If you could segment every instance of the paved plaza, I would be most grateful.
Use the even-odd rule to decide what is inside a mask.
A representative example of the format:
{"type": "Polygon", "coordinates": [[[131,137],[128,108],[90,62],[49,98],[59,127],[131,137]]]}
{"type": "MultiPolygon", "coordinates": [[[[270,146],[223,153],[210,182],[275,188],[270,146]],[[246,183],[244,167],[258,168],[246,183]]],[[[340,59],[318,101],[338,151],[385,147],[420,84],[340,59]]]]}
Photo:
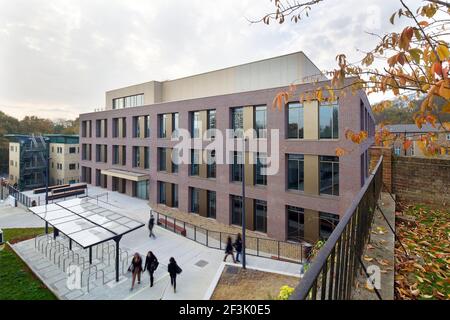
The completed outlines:
{"type": "MultiPolygon", "coordinates": [[[[83,273],[82,288],[71,290],[67,287],[67,269],[66,258],[71,256],[61,248],[67,247],[67,240],[58,236],[58,243],[51,244],[52,240],[45,237],[24,241],[14,245],[14,249],[46,285],[61,299],[127,299],[131,300],[188,299],[207,299],[212,285],[223,267],[223,251],[207,247],[160,227],[155,227],[156,239],[149,239],[146,226],[124,236],[121,241],[120,270],[121,275],[118,284],[114,278],[114,254],[109,245],[100,245],[93,249],[93,264],[95,268],[88,269],[88,251],[74,246],[73,251],[78,255],[76,260],[74,256],[71,263],[83,266],[87,270],[83,273]],[[126,271],[131,260],[131,256],[135,251],[144,256],[149,250],[153,251],[160,263],[155,275],[155,285],[150,289],[148,273],[143,274],[142,282],[131,291],[131,274],[126,271]],[[177,279],[177,294],[173,293],[167,271],[167,264],[170,257],[174,257],[183,270],[177,279]],[[89,291],[86,289],[89,281],[89,291]]],[[[115,192],[108,192],[108,203],[105,195],[99,198],[98,205],[117,212],[144,223],[148,221],[150,208],[147,201],[134,198],[115,192]]],[[[0,209],[0,228],[25,227],[43,227],[43,221],[23,208],[13,208],[2,205],[0,209]]],[[[252,256],[247,256],[248,267],[296,275],[300,267],[296,264],[252,256]]],[[[96,195],[105,193],[103,189],[89,186],[89,196],[95,198],[90,200],[97,204],[96,195]]]]}

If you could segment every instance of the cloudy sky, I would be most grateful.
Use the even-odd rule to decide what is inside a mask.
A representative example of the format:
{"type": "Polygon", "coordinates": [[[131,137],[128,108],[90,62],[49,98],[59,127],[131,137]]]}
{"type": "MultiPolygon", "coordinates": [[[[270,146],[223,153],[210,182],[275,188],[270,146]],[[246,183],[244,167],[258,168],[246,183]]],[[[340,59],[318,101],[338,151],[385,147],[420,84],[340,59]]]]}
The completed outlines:
{"type": "MultiPolygon", "coordinates": [[[[390,16],[400,5],[396,0],[326,0],[314,7],[309,18],[298,24],[288,23],[281,25],[250,24],[247,19],[259,18],[273,7],[270,0],[35,0],[0,0],[0,110],[19,118],[28,115],[53,118],[74,118],[81,113],[104,107],[104,91],[151,80],[167,80],[302,50],[322,69],[335,67],[335,56],[339,53],[346,53],[350,60],[359,58],[356,49],[369,49],[376,41],[364,31],[379,32],[383,30],[393,30],[388,20],[390,16]]],[[[420,0],[408,0],[413,8],[420,0]]]]}

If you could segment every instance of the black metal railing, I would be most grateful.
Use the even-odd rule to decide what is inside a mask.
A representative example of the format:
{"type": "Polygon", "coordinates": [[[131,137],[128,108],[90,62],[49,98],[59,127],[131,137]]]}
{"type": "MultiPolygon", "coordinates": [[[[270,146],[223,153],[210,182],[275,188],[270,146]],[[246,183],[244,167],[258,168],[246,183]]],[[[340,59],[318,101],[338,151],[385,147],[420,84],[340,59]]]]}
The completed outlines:
{"type": "MultiPolygon", "coordinates": [[[[300,264],[307,260],[311,247],[310,245],[299,243],[280,241],[272,239],[246,236],[246,254],[249,255],[286,261],[300,264]]],[[[230,233],[210,230],[173,217],[153,210],[157,215],[157,222],[159,226],[171,231],[182,235],[189,239],[208,247],[220,250],[224,250],[226,246],[227,238],[230,237],[234,240],[238,233],[230,233]]]]}
{"type": "Polygon", "coordinates": [[[33,200],[32,198],[19,191],[19,190],[10,185],[2,185],[1,188],[2,188],[1,193],[2,200],[6,199],[9,195],[10,195],[16,199],[16,201],[27,207],[28,207],[32,206],[33,200]]]}
{"type": "Polygon", "coordinates": [[[311,264],[291,296],[290,300],[349,300],[362,263],[361,259],[366,245],[369,240],[375,209],[382,187],[382,157],[381,157],[368,179],[322,248],[314,258],[311,264]]]}

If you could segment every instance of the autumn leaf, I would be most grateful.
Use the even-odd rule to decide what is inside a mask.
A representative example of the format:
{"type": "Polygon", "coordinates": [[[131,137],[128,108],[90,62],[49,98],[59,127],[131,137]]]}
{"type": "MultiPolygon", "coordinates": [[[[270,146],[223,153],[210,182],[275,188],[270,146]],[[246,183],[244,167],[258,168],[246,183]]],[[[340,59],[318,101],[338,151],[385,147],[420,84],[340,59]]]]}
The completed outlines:
{"type": "Polygon", "coordinates": [[[403,143],[403,149],[405,150],[409,150],[411,148],[412,142],[411,140],[405,140],[403,143]]]}

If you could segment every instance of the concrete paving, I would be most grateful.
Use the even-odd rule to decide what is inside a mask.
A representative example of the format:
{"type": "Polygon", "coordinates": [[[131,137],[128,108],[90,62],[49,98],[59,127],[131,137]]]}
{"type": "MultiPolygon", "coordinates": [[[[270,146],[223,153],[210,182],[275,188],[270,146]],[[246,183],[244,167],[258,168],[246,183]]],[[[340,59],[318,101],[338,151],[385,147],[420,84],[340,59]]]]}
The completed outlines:
{"type": "MultiPolygon", "coordinates": [[[[154,230],[156,235],[156,239],[148,237],[148,231],[146,227],[141,228],[123,237],[120,244],[121,248],[126,249],[131,256],[136,251],[144,257],[150,249],[156,255],[160,263],[155,275],[155,283],[153,287],[149,287],[149,273],[143,273],[141,284],[136,284],[134,290],[130,291],[131,283],[131,275],[125,272],[121,277],[121,281],[117,284],[114,280],[103,284],[101,279],[90,282],[91,290],[87,291],[87,287],[83,286],[82,290],[69,290],[66,284],[68,275],[50,259],[35,249],[34,239],[15,244],[13,247],[45,283],[49,287],[62,299],[119,299],[142,300],[177,299],[187,300],[192,299],[196,300],[203,299],[222,264],[224,253],[220,250],[209,248],[172,232],[156,226],[154,230]],[[167,265],[170,257],[174,257],[183,270],[177,279],[177,293],[173,292],[167,270],[167,265]]],[[[106,207],[140,221],[146,223],[149,217],[149,207],[147,201],[134,198],[115,192],[108,192],[108,199],[104,196],[100,197],[98,205],[106,207]]],[[[250,267],[297,275],[299,271],[299,265],[291,263],[252,256],[247,256],[247,263],[250,267]]],[[[8,214],[0,212],[0,226],[5,225],[12,227],[44,226],[42,221],[29,213],[9,208],[8,214]]],[[[95,257],[93,263],[105,268],[105,272],[111,277],[114,273],[114,268],[110,266],[103,266],[100,260],[95,257]]],[[[89,197],[105,193],[104,189],[89,186],[89,197]]],[[[86,257],[88,250],[78,250],[79,254],[86,257]]]]}

